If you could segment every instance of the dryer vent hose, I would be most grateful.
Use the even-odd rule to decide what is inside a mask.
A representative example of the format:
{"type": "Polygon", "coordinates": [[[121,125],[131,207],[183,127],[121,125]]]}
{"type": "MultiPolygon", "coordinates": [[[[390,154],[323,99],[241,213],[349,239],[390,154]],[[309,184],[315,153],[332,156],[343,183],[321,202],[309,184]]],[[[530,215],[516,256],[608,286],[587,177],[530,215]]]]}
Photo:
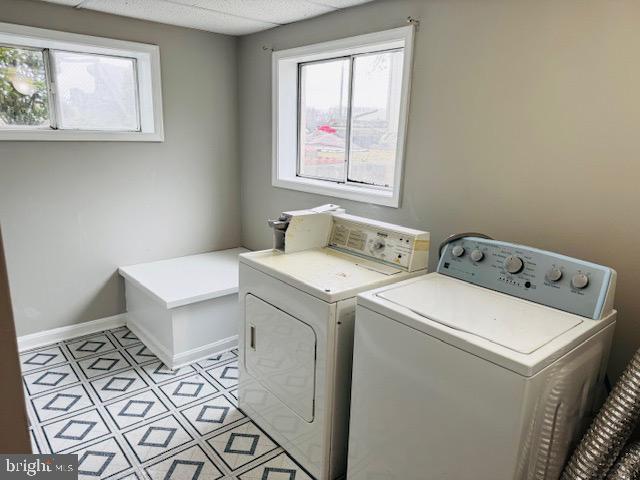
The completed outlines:
{"type": "Polygon", "coordinates": [[[626,448],[624,450],[616,463],[607,476],[607,480],[637,480],[640,476],[640,442],[634,442],[626,448]]]}
{"type": "Polygon", "coordinates": [[[638,422],[640,415],[640,350],[638,350],[614,387],[612,391],[565,467],[561,480],[603,480],[615,462],[638,422]]]}

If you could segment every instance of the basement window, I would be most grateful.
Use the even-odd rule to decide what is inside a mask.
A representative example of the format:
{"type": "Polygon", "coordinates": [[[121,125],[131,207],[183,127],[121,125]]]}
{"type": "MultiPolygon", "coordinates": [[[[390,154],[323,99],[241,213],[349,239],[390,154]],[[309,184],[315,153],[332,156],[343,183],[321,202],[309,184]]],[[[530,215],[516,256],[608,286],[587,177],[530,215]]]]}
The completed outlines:
{"type": "Polygon", "coordinates": [[[387,31],[273,53],[274,109],[274,141],[272,182],[274,186],[396,207],[400,206],[404,145],[408,104],[413,27],[405,27],[387,31]]]}
{"type": "Polygon", "coordinates": [[[109,140],[132,141],[163,141],[163,132],[161,105],[159,53],[156,46],[0,23],[0,140],[109,140]]]}

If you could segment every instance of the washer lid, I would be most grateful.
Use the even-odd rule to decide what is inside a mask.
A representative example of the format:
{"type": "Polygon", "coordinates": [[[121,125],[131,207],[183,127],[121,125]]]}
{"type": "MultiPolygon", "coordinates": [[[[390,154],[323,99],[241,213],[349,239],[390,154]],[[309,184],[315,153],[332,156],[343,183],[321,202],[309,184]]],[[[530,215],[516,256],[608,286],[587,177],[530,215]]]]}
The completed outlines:
{"type": "Polygon", "coordinates": [[[376,296],[406,308],[421,316],[454,329],[477,336],[521,354],[531,354],[554,339],[583,322],[580,317],[500,293],[441,275],[427,275],[414,282],[380,292],[376,296]]]}

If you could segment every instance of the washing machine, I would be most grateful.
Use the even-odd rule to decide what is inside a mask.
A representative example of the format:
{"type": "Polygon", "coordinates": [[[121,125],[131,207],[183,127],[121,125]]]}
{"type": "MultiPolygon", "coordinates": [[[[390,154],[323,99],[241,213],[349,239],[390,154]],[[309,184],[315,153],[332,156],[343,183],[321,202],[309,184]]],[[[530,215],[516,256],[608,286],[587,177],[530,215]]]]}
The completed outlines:
{"type": "Polygon", "coordinates": [[[463,237],[445,246],[436,272],[361,294],[357,299],[347,480],[484,480],[557,479],[571,449],[597,401],[597,391],[603,383],[616,316],[613,306],[616,272],[610,268],[534,248],[474,237],[463,237]]]}
{"type": "Polygon", "coordinates": [[[429,233],[349,215],[334,205],[329,207],[285,213],[278,220],[269,222],[274,229],[274,249],[241,255],[239,292],[241,305],[239,407],[317,480],[332,480],[343,477],[346,471],[355,296],[363,291],[427,273],[429,233]]]}

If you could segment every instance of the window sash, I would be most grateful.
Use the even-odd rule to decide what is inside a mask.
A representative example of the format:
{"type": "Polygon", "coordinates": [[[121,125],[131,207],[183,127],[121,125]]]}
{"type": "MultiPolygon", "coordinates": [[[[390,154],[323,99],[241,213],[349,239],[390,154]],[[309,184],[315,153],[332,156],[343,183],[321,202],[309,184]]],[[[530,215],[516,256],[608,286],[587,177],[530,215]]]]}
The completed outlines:
{"type": "MultiPolygon", "coordinates": [[[[124,59],[132,61],[133,69],[133,78],[135,106],[136,129],[132,130],[128,129],[108,128],[103,128],[90,131],[105,132],[141,132],[141,122],[140,93],[138,73],[138,62],[137,58],[131,56],[106,54],[89,52],[85,52],[57,49],[48,49],[47,52],[49,67],[51,71],[51,77],[52,81],[48,82],[52,85],[50,92],[50,98],[53,98],[54,105],[53,109],[57,120],[57,112],[63,110],[60,101],[60,95],[58,90],[57,73],[55,67],[55,62],[53,58],[56,53],[65,53],[80,54],[89,56],[124,59]]],[[[75,128],[66,128],[62,126],[57,122],[52,128],[65,131],[88,131],[87,129],[75,128]]]]}
{"type": "Polygon", "coordinates": [[[297,100],[297,152],[296,175],[302,178],[308,178],[333,182],[336,183],[346,183],[346,178],[348,166],[348,135],[349,129],[351,104],[352,76],[353,63],[352,56],[342,56],[298,63],[298,69],[297,100]],[[346,129],[345,136],[345,178],[341,181],[331,178],[306,174],[302,174],[302,150],[303,146],[302,141],[302,69],[306,66],[332,62],[349,59],[348,85],[346,129]]]}
{"type": "Polygon", "coordinates": [[[297,86],[297,131],[296,135],[297,143],[296,174],[297,177],[330,182],[338,184],[343,184],[353,186],[358,186],[385,191],[392,191],[395,185],[385,186],[359,181],[353,181],[349,177],[351,155],[352,127],[352,106],[354,90],[354,66],[356,58],[384,53],[390,53],[404,51],[404,47],[399,48],[383,49],[347,55],[325,58],[298,63],[297,86]],[[345,156],[344,175],[342,180],[337,180],[332,178],[302,174],[302,101],[302,69],[304,66],[322,63],[326,63],[336,61],[343,59],[349,59],[347,107],[347,114],[345,134],[345,156]]]}
{"type": "MultiPolygon", "coordinates": [[[[43,59],[45,74],[45,80],[47,87],[48,99],[47,97],[49,122],[51,125],[52,114],[53,116],[52,107],[51,91],[49,87],[49,79],[48,62],[46,49],[32,46],[26,46],[8,42],[0,42],[0,47],[34,51],[35,52],[41,52],[43,59]]],[[[50,129],[50,126],[44,125],[4,125],[0,126],[0,131],[12,131],[10,130],[18,131],[22,130],[33,131],[45,131],[50,129]]]]}
{"type": "Polygon", "coordinates": [[[54,49],[20,45],[11,43],[12,44],[2,42],[1,47],[40,51],[43,57],[45,72],[45,80],[48,92],[49,120],[49,126],[43,125],[25,125],[13,126],[9,125],[0,127],[0,131],[5,130],[27,130],[31,131],[56,130],[73,132],[74,131],[110,132],[119,133],[138,133],[142,132],[141,106],[138,64],[138,59],[132,56],[86,52],[75,50],[54,49]],[[57,52],[66,53],[76,53],[91,56],[100,56],[110,58],[120,58],[132,61],[134,78],[133,79],[135,91],[134,95],[135,103],[136,129],[132,130],[115,128],[88,129],[64,128],[59,124],[58,113],[61,108],[60,101],[60,96],[56,79],[57,74],[53,57],[57,52]]]}
{"type": "Polygon", "coordinates": [[[50,49],[42,49],[43,56],[44,60],[45,70],[45,80],[47,84],[48,92],[49,111],[49,115],[50,129],[57,129],[57,120],[55,100],[55,92],[51,80],[53,77],[52,71],[53,67],[50,56],[50,49]]]}

